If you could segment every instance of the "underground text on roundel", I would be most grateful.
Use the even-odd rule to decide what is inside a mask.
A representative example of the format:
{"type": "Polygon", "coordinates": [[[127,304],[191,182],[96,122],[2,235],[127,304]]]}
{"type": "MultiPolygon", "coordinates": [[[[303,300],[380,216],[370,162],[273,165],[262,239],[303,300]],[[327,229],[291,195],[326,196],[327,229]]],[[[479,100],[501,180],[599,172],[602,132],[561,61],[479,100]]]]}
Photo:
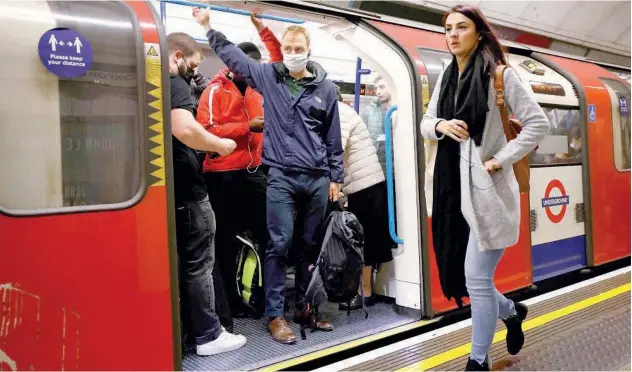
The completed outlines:
{"type": "Polygon", "coordinates": [[[569,196],[561,196],[559,197],[554,197],[542,199],[542,207],[549,207],[554,206],[565,205],[569,204],[569,196]]]}
{"type": "Polygon", "coordinates": [[[66,28],[55,28],[44,33],[40,39],[38,46],[38,50],[41,61],[46,68],[53,73],[61,77],[68,78],[76,77],[84,75],[92,65],[92,49],[90,44],[85,37],[75,30],[66,28]]]}

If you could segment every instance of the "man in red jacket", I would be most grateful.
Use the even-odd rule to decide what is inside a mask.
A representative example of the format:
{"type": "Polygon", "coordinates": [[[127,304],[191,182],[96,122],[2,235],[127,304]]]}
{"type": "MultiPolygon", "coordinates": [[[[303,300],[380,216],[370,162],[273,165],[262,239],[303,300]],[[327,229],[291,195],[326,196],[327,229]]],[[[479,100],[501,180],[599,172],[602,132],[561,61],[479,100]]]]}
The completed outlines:
{"type": "MultiPolygon", "coordinates": [[[[224,292],[233,314],[219,314],[222,319],[237,317],[247,316],[247,312],[237,294],[236,281],[236,262],[237,248],[235,242],[235,235],[249,229],[253,234],[262,255],[266,248],[268,239],[266,220],[266,194],[267,180],[266,173],[261,167],[261,156],[263,144],[263,97],[247,84],[244,79],[226,68],[220,71],[212,80],[201,96],[196,119],[210,132],[220,137],[234,140],[238,146],[230,156],[216,158],[207,156],[203,166],[205,180],[211,203],[216,214],[217,225],[216,246],[217,262],[223,278],[224,292]]],[[[282,61],[280,43],[270,29],[266,27],[261,20],[251,14],[251,20],[270,54],[271,62],[282,61]]],[[[246,41],[237,46],[251,58],[257,61],[261,61],[261,54],[255,45],[246,41]]]]}

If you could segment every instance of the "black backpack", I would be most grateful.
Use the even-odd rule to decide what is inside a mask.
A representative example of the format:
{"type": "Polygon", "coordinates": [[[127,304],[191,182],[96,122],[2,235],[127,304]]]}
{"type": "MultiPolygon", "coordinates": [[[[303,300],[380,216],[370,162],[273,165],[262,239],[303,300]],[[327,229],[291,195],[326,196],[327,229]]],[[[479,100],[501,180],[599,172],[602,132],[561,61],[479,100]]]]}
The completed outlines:
{"type": "MultiPolygon", "coordinates": [[[[318,306],[326,299],[330,302],[338,303],[345,302],[349,303],[357,293],[362,284],[362,269],[364,265],[363,255],[364,239],[364,234],[362,226],[354,214],[346,211],[331,211],[323,224],[326,228],[322,242],[321,249],[316,263],[309,268],[312,272],[312,277],[308,286],[305,297],[306,303],[300,319],[302,339],[305,339],[304,327],[309,326],[313,332],[316,328],[316,319],[318,306]]],[[[363,305],[366,319],[369,315],[364,305],[364,296],[363,305]]],[[[350,314],[349,308],[346,313],[350,314]]]]}
{"type": "Polygon", "coordinates": [[[363,229],[356,216],[349,212],[331,212],[328,221],[328,230],[325,235],[319,258],[316,264],[319,270],[329,302],[348,302],[358,293],[358,289],[361,284],[362,267],[364,262],[363,257],[364,236],[363,229]]]}

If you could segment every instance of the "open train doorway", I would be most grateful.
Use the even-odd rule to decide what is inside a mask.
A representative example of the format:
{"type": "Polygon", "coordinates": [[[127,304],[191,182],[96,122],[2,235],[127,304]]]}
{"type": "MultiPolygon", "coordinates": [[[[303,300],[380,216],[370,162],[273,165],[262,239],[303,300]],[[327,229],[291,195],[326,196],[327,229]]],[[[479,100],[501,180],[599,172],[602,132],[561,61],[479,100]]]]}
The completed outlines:
{"type": "MultiPolygon", "coordinates": [[[[183,369],[188,370],[209,369],[213,370],[260,369],[266,366],[271,369],[285,368],[308,360],[313,356],[344,344],[368,342],[371,336],[404,327],[408,329],[421,321],[422,297],[420,250],[421,242],[417,167],[416,126],[420,118],[416,88],[417,80],[408,57],[372,27],[361,23],[352,23],[343,16],[299,10],[295,8],[263,4],[229,2],[223,3],[213,2],[211,9],[211,23],[214,29],[221,31],[234,45],[248,40],[256,45],[262,53],[262,62],[270,61],[270,54],[249,19],[249,11],[261,13],[263,22],[280,39],[286,26],[297,23],[310,31],[311,60],[321,65],[327,73],[327,78],[337,84],[341,91],[343,104],[352,107],[368,126],[379,129],[376,138],[378,156],[383,170],[392,187],[388,196],[392,239],[395,243],[391,251],[393,259],[380,265],[373,271],[372,288],[377,300],[368,309],[368,319],[362,309],[351,311],[349,315],[336,304],[330,303],[320,307],[319,312],[335,327],[332,332],[315,331],[291,346],[273,342],[264,319],[234,318],[234,332],[247,336],[248,342],[242,349],[216,357],[197,357],[193,348],[184,346],[183,369]]],[[[207,77],[212,78],[225,66],[208,45],[204,32],[191,18],[192,3],[180,1],[154,2],[161,15],[167,33],[179,31],[190,34],[203,45],[205,58],[199,69],[207,77]]],[[[298,336],[300,326],[294,323],[294,275],[291,267],[286,276],[286,307],[285,318],[298,336]]],[[[291,250],[301,248],[293,245],[291,250]]]]}

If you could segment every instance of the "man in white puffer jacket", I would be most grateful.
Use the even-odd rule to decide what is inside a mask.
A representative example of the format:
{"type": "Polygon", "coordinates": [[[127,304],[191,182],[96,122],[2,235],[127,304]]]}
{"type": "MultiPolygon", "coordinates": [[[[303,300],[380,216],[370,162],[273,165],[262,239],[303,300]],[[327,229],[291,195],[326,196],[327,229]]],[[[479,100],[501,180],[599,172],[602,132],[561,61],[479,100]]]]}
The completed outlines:
{"type": "MultiPolygon", "coordinates": [[[[365,236],[363,278],[363,288],[357,290],[364,292],[367,307],[375,303],[372,294],[372,268],[392,260],[391,248],[395,246],[390,237],[388,222],[387,191],[384,172],[379,162],[377,152],[366,125],[358,114],[350,107],[342,102],[342,97],[338,88],[338,106],[340,121],[342,146],[344,153],[344,182],[342,191],[348,198],[348,209],[356,216],[363,227],[365,236]]],[[[350,309],[358,309],[362,307],[362,296],[358,295],[350,301],[350,309]]],[[[339,308],[346,311],[348,304],[342,303],[339,308]]]]}

